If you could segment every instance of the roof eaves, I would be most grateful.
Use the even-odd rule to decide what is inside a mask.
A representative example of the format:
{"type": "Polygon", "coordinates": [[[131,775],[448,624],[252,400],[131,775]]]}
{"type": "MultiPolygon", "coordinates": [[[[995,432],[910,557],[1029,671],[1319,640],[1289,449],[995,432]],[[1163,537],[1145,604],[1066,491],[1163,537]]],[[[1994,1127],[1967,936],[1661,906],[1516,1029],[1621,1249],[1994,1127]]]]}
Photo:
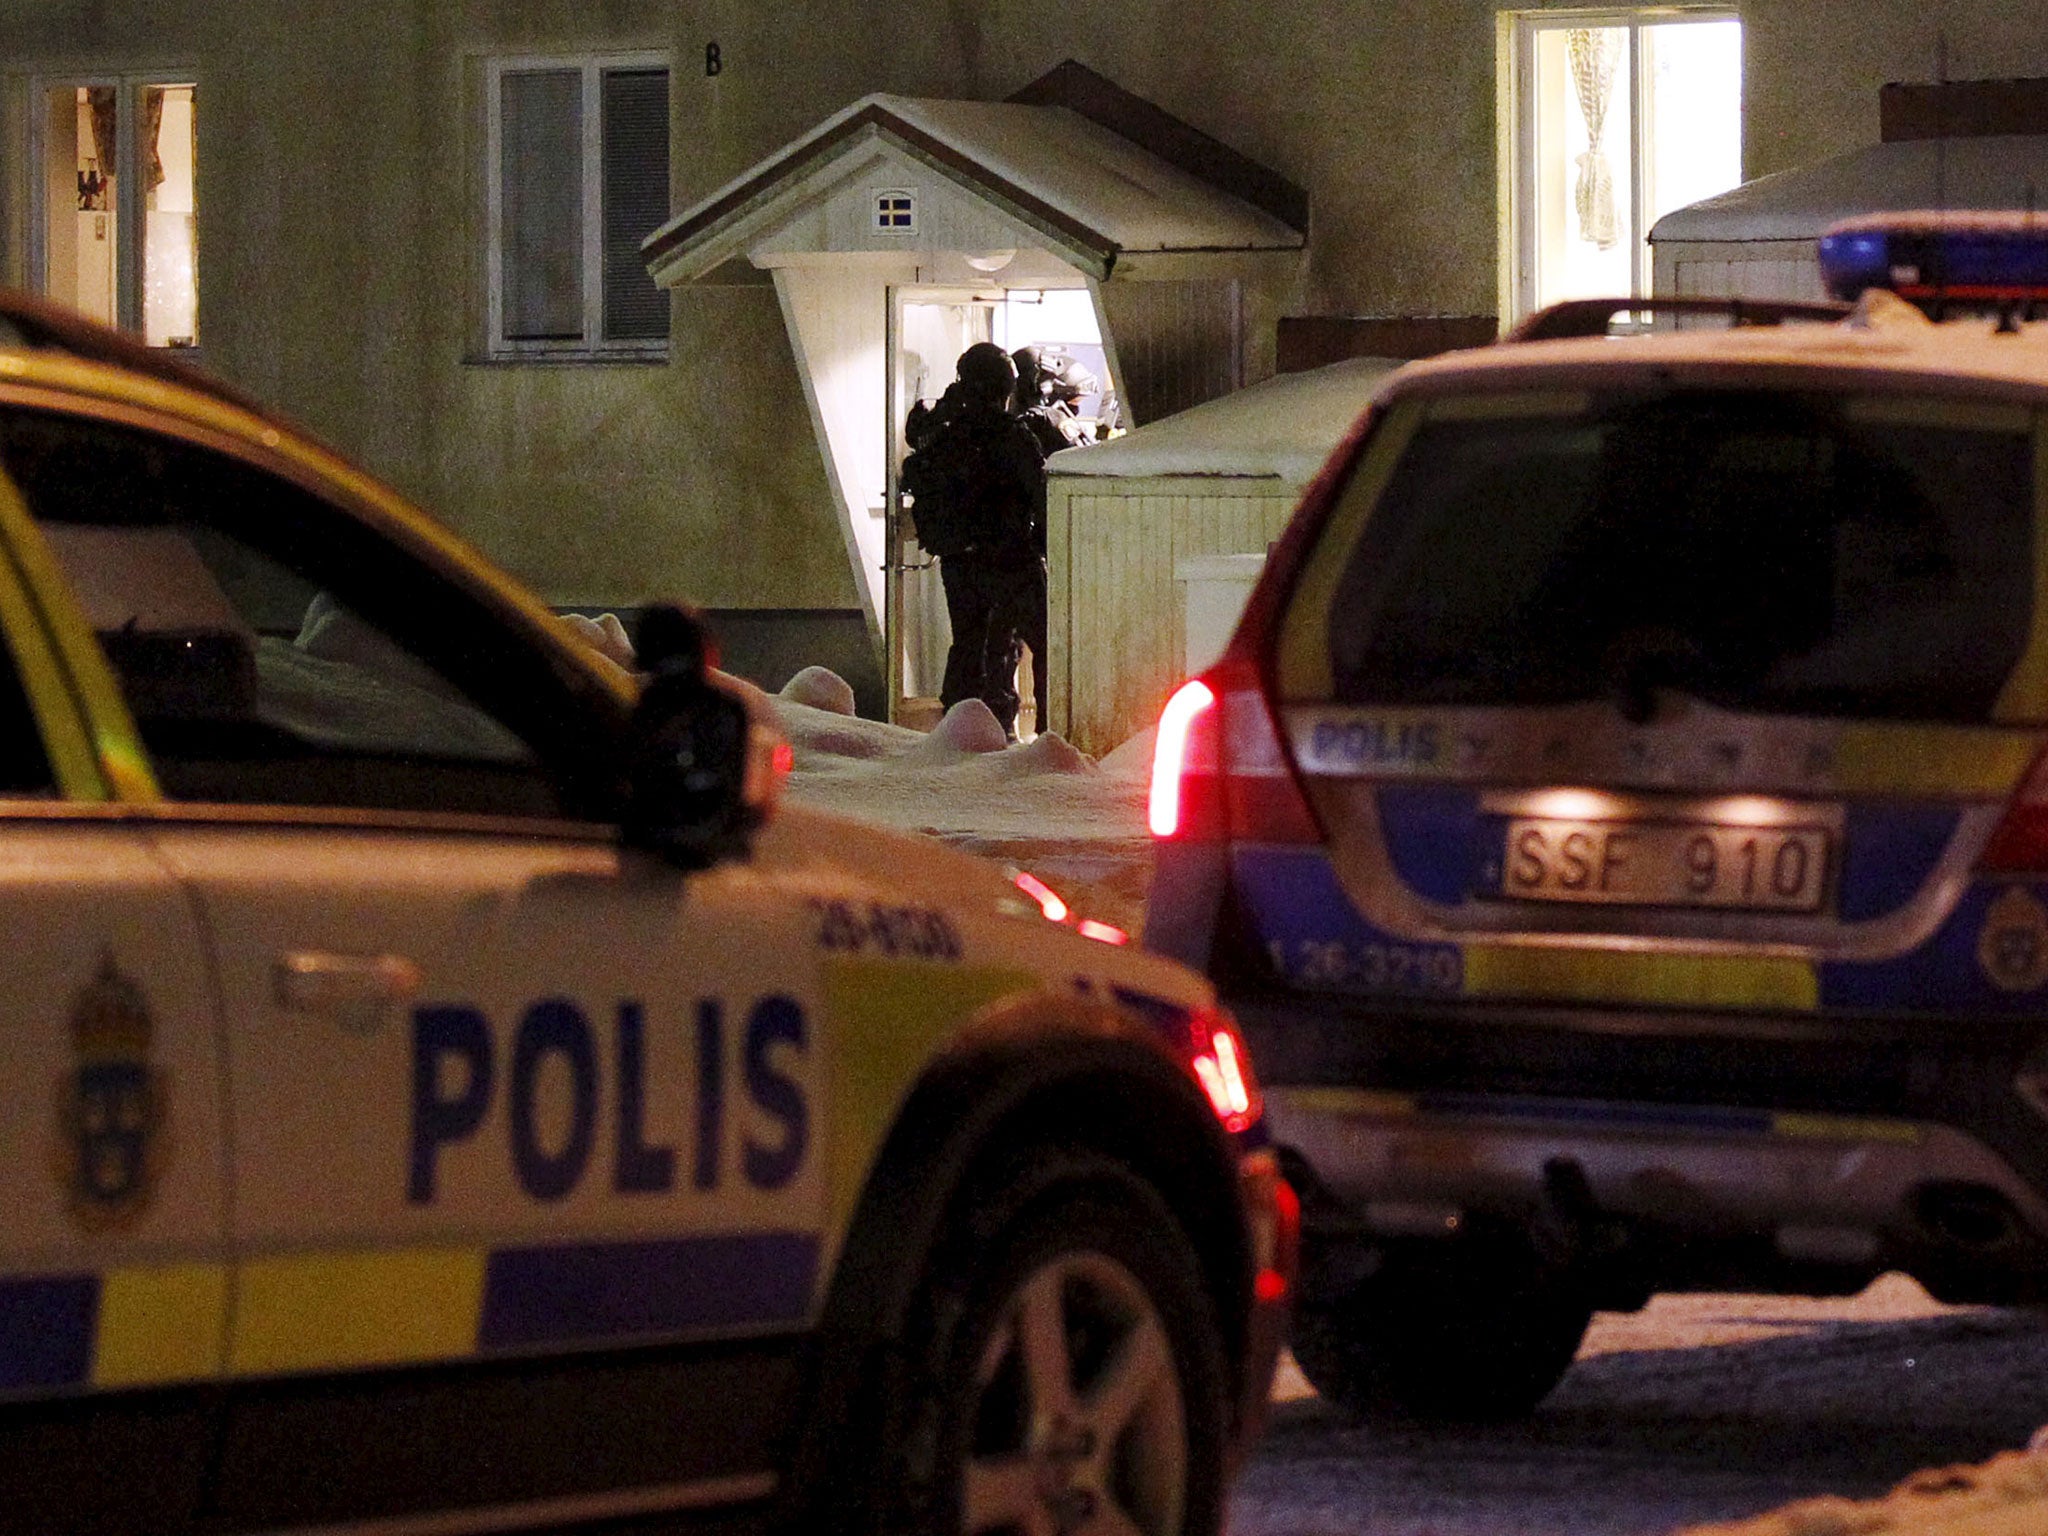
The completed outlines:
{"type": "Polygon", "coordinates": [[[952,181],[993,202],[1064,250],[1090,277],[1106,278],[1119,250],[1109,237],[998,175],[944,139],[908,122],[882,99],[869,96],[806,137],[650,235],[640,249],[648,267],[665,286],[694,274],[670,279],[688,248],[708,246],[771,204],[795,177],[866,138],[886,138],[952,181]]]}

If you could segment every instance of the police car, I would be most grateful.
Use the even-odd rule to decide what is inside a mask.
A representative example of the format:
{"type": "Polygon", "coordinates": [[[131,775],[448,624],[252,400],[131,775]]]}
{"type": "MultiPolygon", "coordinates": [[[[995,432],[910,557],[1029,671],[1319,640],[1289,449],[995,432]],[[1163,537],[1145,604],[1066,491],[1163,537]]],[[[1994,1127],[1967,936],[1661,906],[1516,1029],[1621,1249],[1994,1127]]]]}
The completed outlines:
{"type": "Polygon", "coordinates": [[[1541,314],[1505,344],[1403,368],[1306,495],[1223,659],[1164,709],[1152,791],[1158,861],[1145,942],[1208,970],[1237,1014],[1263,1071],[1271,1130],[1304,1208],[1304,1258],[1293,1350],[1314,1385],[1354,1409],[1487,1418],[1530,1409],[1566,1371],[1593,1309],[1637,1307],[1656,1289],[1845,1293],[1900,1268],[1949,1301],[2041,1300],[2048,1278],[2048,332],[2031,318],[2048,297],[2048,232],[2031,218],[1922,216],[1845,226],[1822,245],[1840,305],[1605,300],[1541,314]],[[1676,310],[1640,336],[1609,338],[1610,314],[1676,310]]]}
{"type": "Polygon", "coordinates": [[[721,1506],[803,1530],[1208,1532],[1219,1526],[1224,1477],[1262,1414],[1292,1270],[1293,1202],[1262,1143],[1259,1092],[1233,1024],[1202,980],[1158,958],[1084,937],[991,865],[774,800],[776,743],[744,693],[707,666],[701,629],[679,610],[656,610],[641,630],[642,687],[437,524],[286,424],[117,336],[16,298],[0,300],[0,885],[12,979],[0,993],[0,1530],[29,1532],[534,1529],[721,1506]]]}

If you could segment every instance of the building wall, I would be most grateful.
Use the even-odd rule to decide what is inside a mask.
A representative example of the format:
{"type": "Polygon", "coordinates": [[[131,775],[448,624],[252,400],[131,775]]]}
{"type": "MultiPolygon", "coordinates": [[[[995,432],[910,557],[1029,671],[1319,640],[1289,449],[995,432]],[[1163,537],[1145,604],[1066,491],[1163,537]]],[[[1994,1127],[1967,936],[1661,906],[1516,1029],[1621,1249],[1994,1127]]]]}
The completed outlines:
{"type": "MultiPolygon", "coordinates": [[[[24,14],[0,7],[0,69],[6,73],[4,165],[22,165],[30,77],[107,69],[188,67],[199,81],[201,328],[206,365],[278,405],[456,525],[559,605],[632,605],[679,595],[711,607],[847,610],[856,592],[771,286],[678,294],[669,363],[478,363],[484,246],[481,59],[486,53],[656,47],[673,50],[679,201],[866,87],[865,44],[857,33],[795,68],[807,101],[762,116],[758,80],[735,111],[720,99],[724,79],[768,50],[742,31],[721,36],[728,76],[705,78],[704,41],[719,34],[719,7],[632,0],[604,4],[309,0],[252,6],[234,0],[37,2],[24,14]]],[[[0,276],[19,282],[26,273],[24,186],[0,175],[0,276]]],[[[777,6],[778,26],[804,34],[804,8],[777,6]]],[[[763,26],[753,7],[727,7],[747,28],[763,26]]]]}
{"type": "MultiPolygon", "coordinates": [[[[914,9],[876,0],[338,0],[19,0],[0,8],[0,167],[21,166],[29,77],[88,67],[191,66],[200,82],[201,319],[207,361],[380,470],[563,604],[634,604],[672,594],[723,607],[851,610],[856,591],[772,287],[689,290],[676,296],[672,358],[665,366],[473,363],[482,243],[480,58],[492,51],[665,47],[674,53],[675,205],[682,207],[865,91],[1001,97],[1071,55],[1306,186],[1313,202],[1312,261],[1286,308],[1305,313],[1490,313],[1497,297],[1497,0],[1215,0],[1199,8],[1165,0],[1064,7],[1023,0],[948,0],[914,9]],[[704,45],[715,40],[723,69],[706,74],[704,45]]],[[[1746,163],[1756,175],[1875,140],[1879,84],[1935,75],[1939,24],[1950,76],[2048,74],[2048,28],[2007,0],[1740,0],[1748,30],[1746,163]]],[[[21,176],[0,169],[0,274],[19,281],[26,251],[21,176]]]]}

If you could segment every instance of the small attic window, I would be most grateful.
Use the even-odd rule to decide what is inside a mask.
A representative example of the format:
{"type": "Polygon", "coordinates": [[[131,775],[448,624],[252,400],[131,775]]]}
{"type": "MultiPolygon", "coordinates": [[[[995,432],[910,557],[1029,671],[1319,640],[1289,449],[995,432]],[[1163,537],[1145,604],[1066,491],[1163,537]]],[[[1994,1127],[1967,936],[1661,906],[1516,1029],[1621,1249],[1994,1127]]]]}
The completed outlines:
{"type": "Polygon", "coordinates": [[[885,189],[874,192],[874,227],[877,231],[892,232],[915,232],[917,225],[916,194],[909,189],[885,189]]]}

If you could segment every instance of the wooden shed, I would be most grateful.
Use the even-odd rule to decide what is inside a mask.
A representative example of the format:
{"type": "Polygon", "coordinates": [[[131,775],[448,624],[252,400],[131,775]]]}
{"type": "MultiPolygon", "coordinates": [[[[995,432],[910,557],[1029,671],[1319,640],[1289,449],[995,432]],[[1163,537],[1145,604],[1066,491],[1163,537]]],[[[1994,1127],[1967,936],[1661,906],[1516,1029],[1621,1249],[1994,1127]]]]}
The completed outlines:
{"type": "Polygon", "coordinates": [[[1795,299],[1825,299],[1817,264],[1817,241],[1830,225],[1856,215],[1925,209],[1999,210],[2037,207],[2048,184],[2048,80],[1888,84],[1880,93],[1882,142],[1808,166],[1766,176],[1666,215],[1651,230],[1654,294],[1673,296],[1706,295],[1795,299]]]}
{"type": "Polygon", "coordinates": [[[1359,358],[1272,379],[1134,430],[1110,442],[1055,454],[1048,462],[1049,726],[1089,753],[1105,752],[1153,722],[1163,701],[1185,674],[1183,584],[1175,573],[1197,557],[1264,552],[1288,522],[1302,491],[1397,362],[1389,359],[1359,358]]]}

